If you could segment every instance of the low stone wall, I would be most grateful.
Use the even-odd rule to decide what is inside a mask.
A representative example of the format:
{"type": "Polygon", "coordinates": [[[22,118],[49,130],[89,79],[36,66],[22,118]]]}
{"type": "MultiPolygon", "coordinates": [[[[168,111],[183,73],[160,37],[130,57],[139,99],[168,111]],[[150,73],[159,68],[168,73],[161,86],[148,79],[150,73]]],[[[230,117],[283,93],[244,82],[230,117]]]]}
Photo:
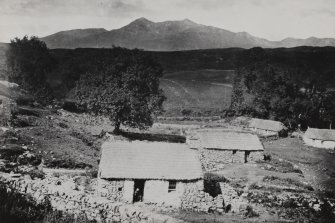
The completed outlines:
{"type": "Polygon", "coordinates": [[[243,212],[246,207],[247,207],[248,203],[247,199],[246,198],[247,194],[246,193],[239,195],[236,190],[227,183],[220,183],[221,193],[222,191],[222,197],[224,201],[224,206],[231,211],[236,213],[241,212],[243,212]],[[230,206],[229,208],[227,207],[230,206]]]}
{"type": "Polygon", "coordinates": [[[240,213],[245,211],[249,203],[246,198],[248,194],[246,193],[239,195],[235,189],[226,183],[220,183],[220,186],[222,194],[220,194],[214,198],[209,194],[203,191],[198,190],[194,187],[187,188],[186,192],[182,200],[182,209],[201,212],[210,213],[218,213],[229,212],[240,213]]]}
{"type": "Polygon", "coordinates": [[[56,210],[64,211],[68,213],[77,215],[80,214],[86,214],[89,219],[94,219],[99,222],[155,222],[159,223],[168,222],[183,222],[164,215],[153,213],[133,205],[116,202],[105,197],[96,196],[93,192],[82,190],[78,190],[73,179],[49,177],[42,180],[41,179],[33,180],[21,177],[19,178],[14,178],[7,174],[1,174],[0,180],[4,182],[8,185],[8,188],[13,188],[24,194],[29,194],[38,201],[43,201],[46,197],[50,200],[52,207],[56,210]]]}
{"type": "Polygon", "coordinates": [[[214,198],[210,195],[201,190],[197,189],[199,188],[194,185],[190,184],[185,188],[185,192],[182,198],[181,208],[185,210],[195,211],[200,212],[206,212],[204,213],[212,212],[223,213],[224,209],[224,204],[222,195],[218,195],[218,196],[214,198]]]}

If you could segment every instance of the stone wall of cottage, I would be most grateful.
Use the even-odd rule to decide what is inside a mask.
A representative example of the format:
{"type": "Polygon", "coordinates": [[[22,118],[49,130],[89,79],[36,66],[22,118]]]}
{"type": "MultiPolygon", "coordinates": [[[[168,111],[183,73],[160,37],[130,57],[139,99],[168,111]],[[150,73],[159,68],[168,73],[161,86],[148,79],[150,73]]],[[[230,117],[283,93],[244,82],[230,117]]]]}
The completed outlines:
{"type": "MultiPolygon", "coordinates": [[[[181,208],[181,199],[188,187],[193,187],[197,188],[200,192],[204,188],[203,184],[203,180],[193,181],[176,181],[176,189],[173,191],[169,191],[169,181],[165,180],[146,180],[145,182],[143,200],[144,203],[151,203],[161,205],[171,206],[177,208],[181,208]]],[[[132,203],[134,188],[134,182],[131,180],[114,180],[98,179],[97,188],[97,194],[102,197],[108,198],[110,200],[117,202],[132,203]]]]}
{"type": "Polygon", "coordinates": [[[259,161],[264,160],[264,151],[251,151],[248,158],[248,162],[253,163],[259,161]]]}
{"type": "Polygon", "coordinates": [[[110,180],[100,179],[99,178],[97,187],[98,185],[97,191],[100,196],[103,197],[109,198],[109,199],[114,201],[119,202],[123,200],[124,186],[124,180],[110,180]]]}
{"type": "MultiPolygon", "coordinates": [[[[246,151],[232,150],[227,150],[205,149],[200,149],[199,152],[200,159],[203,167],[206,171],[210,171],[219,170],[224,168],[224,164],[235,163],[245,163],[245,157],[246,151]]],[[[247,162],[255,162],[261,160],[263,160],[263,151],[250,151],[248,156],[247,158],[247,162]]]]}
{"type": "Polygon", "coordinates": [[[14,178],[7,174],[1,174],[0,180],[8,185],[9,190],[14,189],[22,193],[31,195],[37,202],[41,202],[47,197],[50,201],[52,206],[55,210],[64,211],[64,212],[77,215],[82,214],[86,215],[90,219],[94,219],[98,222],[155,222],[159,223],[172,222],[183,222],[168,216],[151,212],[134,205],[116,202],[106,197],[99,196],[93,192],[86,191],[83,189],[78,189],[74,181],[70,179],[62,178],[48,177],[44,179],[39,179],[33,180],[21,177],[19,178],[14,178]]]}

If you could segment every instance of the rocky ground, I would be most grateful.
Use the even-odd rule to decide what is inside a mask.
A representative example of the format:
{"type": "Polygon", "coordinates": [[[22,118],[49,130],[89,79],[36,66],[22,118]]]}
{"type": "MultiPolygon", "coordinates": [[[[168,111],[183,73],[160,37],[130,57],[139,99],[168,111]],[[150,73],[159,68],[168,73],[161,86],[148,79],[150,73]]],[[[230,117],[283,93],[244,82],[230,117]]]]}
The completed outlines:
{"type": "MultiPolygon", "coordinates": [[[[334,215],[334,197],[335,188],[334,161],[335,156],[334,151],[306,147],[299,138],[284,138],[264,142],[265,152],[271,156],[270,160],[254,164],[240,165],[224,165],[224,169],[213,174],[224,177],[225,181],[235,192],[237,201],[243,199],[242,209],[234,212],[230,210],[225,213],[210,213],[206,211],[198,213],[193,211],[170,209],[166,207],[144,206],[147,211],[171,216],[175,219],[191,222],[311,222],[332,222],[334,215]]],[[[21,107],[10,128],[1,127],[0,132],[0,171],[14,176],[23,176],[29,174],[31,179],[39,179],[51,175],[55,177],[69,176],[73,179],[83,176],[93,180],[96,176],[101,143],[105,140],[106,134],[112,130],[112,126],[108,119],[84,114],[71,113],[62,109],[37,107],[21,107]]],[[[128,135],[133,137],[164,134],[181,134],[197,125],[210,127],[229,126],[222,120],[199,122],[186,123],[182,121],[166,124],[158,124],[144,133],[127,128],[128,135]]],[[[126,136],[111,136],[117,138],[122,138],[126,136]]]]}

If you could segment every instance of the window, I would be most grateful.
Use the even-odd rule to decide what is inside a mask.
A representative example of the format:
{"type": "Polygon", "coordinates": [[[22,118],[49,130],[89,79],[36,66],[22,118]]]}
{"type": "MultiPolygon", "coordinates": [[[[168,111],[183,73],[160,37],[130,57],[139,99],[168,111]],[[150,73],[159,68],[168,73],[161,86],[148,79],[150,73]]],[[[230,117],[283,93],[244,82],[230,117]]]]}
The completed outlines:
{"type": "Polygon", "coordinates": [[[236,154],[237,150],[233,150],[233,155],[236,154]]]}
{"type": "Polygon", "coordinates": [[[169,181],[169,185],[168,190],[169,193],[173,191],[176,191],[176,181],[169,181]]]}

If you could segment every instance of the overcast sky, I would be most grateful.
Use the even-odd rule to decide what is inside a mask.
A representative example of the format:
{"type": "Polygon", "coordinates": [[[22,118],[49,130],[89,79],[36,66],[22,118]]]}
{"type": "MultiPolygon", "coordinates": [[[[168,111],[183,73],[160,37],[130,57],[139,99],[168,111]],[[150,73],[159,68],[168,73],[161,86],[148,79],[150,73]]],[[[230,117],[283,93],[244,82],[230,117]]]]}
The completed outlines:
{"type": "Polygon", "coordinates": [[[42,37],[59,31],[80,28],[105,28],[109,30],[122,27],[137,18],[144,17],[152,21],[157,22],[168,20],[179,20],[187,18],[197,23],[219,27],[235,32],[246,31],[253,35],[271,40],[280,40],[287,37],[306,38],[311,36],[320,37],[330,37],[335,38],[335,0],[0,0],[0,41],[7,42],[13,37],[27,35],[35,35],[42,37]]]}

